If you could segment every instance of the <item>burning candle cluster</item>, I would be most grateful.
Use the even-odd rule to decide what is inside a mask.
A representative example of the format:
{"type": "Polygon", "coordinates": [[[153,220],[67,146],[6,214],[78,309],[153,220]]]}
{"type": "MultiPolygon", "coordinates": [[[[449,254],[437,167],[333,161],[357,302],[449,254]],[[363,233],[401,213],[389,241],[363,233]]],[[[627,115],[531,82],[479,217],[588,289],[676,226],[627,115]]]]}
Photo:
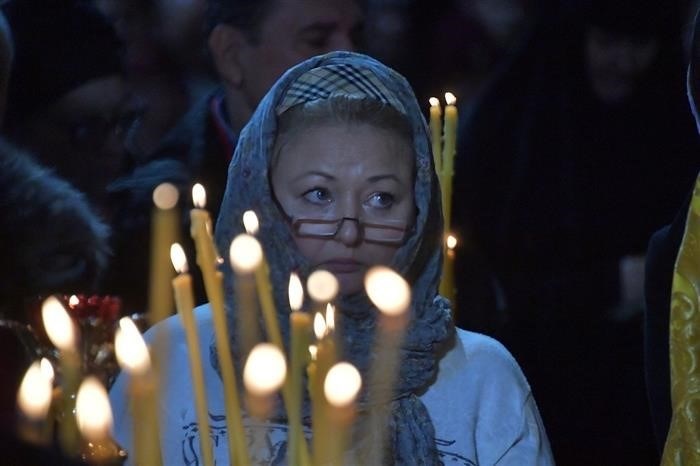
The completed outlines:
{"type": "Polygon", "coordinates": [[[440,287],[440,294],[450,300],[454,307],[456,296],[456,287],[454,277],[455,255],[454,250],[457,245],[457,239],[451,231],[452,194],[454,171],[454,158],[456,154],[458,115],[456,104],[456,97],[450,92],[445,93],[444,124],[443,120],[443,112],[439,99],[435,97],[430,98],[429,124],[431,135],[433,158],[441,189],[443,211],[444,229],[446,233],[444,247],[445,252],[440,287]]]}
{"type": "MultiPolygon", "coordinates": [[[[202,185],[194,185],[190,231],[209,303],[223,391],[229,465],[254,465],[255,429],[246,429],[250,420],[264,424],[277,409],[285,411],[288,426],[287,463],[300,466],[345,465],[352,440],[352,427],[358,415],[357,398],[365,385],[367,406],[389,406],[400,360],[399,354],[411,302],[411,288],[401,276],[387,267],[374,267],[367,273],[365,284],[366,294],[379,311],[375,339],[377,356],[364,381],[358,369],[341,358],[341,341],[336,334],[338,282],[331,272],[316,270],[303,280],[293,271],[289,277],[289,343],[284,343],[270,279],[270,269],[257,235],[260,224],[251,210],[242,219],[247,232],[234,238],[228,251],[229,265],[221,256],[214,242],[212,222],[206,207],[206,194],[202,185]],[[223,268],[229,266],[233,270],[237,312],[233,328],[242,358],[234,361],[225,304],[223,268]],[[305,399],[310,403],[310,426],[305,413],[305,399]]],[[[58,299],[48,298],[41,310],[47,334],[59,353],[60,372],[57,385],[49,362],[34,363],[28,370],[18,395],[21,433],[33,442],[46,445],[55,439],[69,456],[80,457],[92,464],[121,464],[125,453],[111,440],[112,416],[105,387],[93,376],[83,373],[77,349],[80,337],[76,324],[58,299]]],[[[204,466],[213,466],[215,461],[200,339],[207,336],[198,335],[192,279],[186,254],[177,239],[177,190],[168,184],[155,189],[152,223],[154,250],[151,257],[150,324],[155,324],[169,316],[168,306],[177,310],[186,341],[198,432],[200,459],[204,466]],[[168,243],[172,268],[165,262],[163,243],[168,243]],[[169,290],[163,291],[164,282],[169,282],[169,290]]],[[[133,443],[129,454],[135,465],[158,466],[164,464],[160,445],[159,386],[162,382],[162,355],[167,353],[167,335],[160,334],[157,325],[148,345],[132,320],[127,317],[120,319],[114,337],[115,354],[121,370],[129,375],[127,390],[132,422],[133,443]]],[[[434,137],[433,142],[445,145],[441,153],[434,149],[444,196],[450,197],[456,123],[454,100],[447,102],[444,139],[434,137]]],[[[373,464],[382,464],[386,442],[387,409],[371,409],[364,421],[375,444],[366,460],[373,464]]],[[[444,212],[449,225],[449,202],[444,212]]]]}

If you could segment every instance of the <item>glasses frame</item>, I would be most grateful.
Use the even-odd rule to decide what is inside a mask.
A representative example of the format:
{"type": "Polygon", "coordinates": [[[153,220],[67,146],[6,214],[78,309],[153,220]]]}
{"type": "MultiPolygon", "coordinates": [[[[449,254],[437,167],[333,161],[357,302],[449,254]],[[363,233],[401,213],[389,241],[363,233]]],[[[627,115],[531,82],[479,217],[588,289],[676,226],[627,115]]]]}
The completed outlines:
{"type": "Polygon", "coordinates": [[[362,241],[370,243],[395,246],[400,246],[405,242],[408,231],[408,224],[396,222],[393,224],[382,224],[365,222],[358,218],[350,217],[342,217],[342,218],[330,220],[320,219],[296,218],[290,218],[292,230],[295,235],[299,237],[304,237],[324,239],[332,239],[338,234],[343,223],[347,220],[356,222],[358,226],[363,227],[360,229],[362,241]],[[380,229],[397,231],[402,233],[401,238],[396,240],[385,240],[367,239],[364,234],[366,227],[380,229]],[[336,224],[336,228],[332,233],[324,234],[316,234],[302,233],[301,228],[304,224],[323,225],[329,225],[336,224]]]}

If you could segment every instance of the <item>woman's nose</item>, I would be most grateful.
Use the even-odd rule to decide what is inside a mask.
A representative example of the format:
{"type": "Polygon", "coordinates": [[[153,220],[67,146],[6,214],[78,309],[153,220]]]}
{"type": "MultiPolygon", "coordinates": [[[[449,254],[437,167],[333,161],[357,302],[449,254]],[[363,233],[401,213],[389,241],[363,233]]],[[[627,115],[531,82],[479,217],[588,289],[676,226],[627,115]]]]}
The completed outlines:
{"type": "Polygon", "coordinates": [[[340,242],[349,247],[357,246],[361,241],[361,232],[359,223],[357,219],[345,217],[342,221],[336,234],[335,239],[340,242]]]}

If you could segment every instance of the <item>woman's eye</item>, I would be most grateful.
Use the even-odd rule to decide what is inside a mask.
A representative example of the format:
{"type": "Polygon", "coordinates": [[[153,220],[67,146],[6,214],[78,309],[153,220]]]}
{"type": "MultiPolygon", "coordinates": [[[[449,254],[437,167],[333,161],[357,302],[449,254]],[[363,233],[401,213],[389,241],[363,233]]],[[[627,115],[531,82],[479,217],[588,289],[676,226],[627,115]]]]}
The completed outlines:
{"type": "Polygon", "coordinates": [[[368,199],[367,203],[370,207],[379,208],[387,208],[391,207],[394,203],[395,199],[393,195],[389,193],[385,192],[378,192],[372,194],[368,199]]]}
{"type": "Polygon", "coordinates": [[[330,193],[327,189],[323,188],[314,188],[304,192],[303,196],[306,200],[315,204],[324,204],[328,203],[332,200],[330,193]]]}

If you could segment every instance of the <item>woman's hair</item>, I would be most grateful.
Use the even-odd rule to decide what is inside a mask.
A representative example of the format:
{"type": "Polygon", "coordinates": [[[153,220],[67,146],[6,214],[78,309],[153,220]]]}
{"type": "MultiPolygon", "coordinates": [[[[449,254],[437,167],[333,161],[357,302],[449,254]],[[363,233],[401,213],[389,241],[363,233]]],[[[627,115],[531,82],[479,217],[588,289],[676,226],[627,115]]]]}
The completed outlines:
{"type": "Polygon", "coordinates": [[[274,165],[281,149],[287,142],[293,139],[300,133],[310,128],[320,126],[349,125],[367,125],[393,133],[402,141],[406,142],[409,147],[413,147],[412,140],[413,136],[412,127],[407,117],[391,106],[378,100],[341,95],[329,98],[307,102],[293,107],[287,110],[278,117],[278,126],[272,163],[274,165]]]}

